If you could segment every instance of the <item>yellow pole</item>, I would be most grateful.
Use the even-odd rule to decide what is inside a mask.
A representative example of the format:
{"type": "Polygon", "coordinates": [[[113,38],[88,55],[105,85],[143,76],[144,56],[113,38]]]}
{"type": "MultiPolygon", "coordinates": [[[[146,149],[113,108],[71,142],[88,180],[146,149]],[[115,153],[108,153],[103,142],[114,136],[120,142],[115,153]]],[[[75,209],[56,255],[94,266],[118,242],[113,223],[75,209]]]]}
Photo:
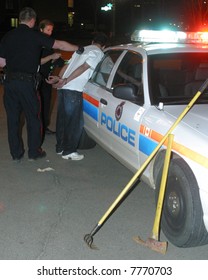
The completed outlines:
{"type": "Polygon", "coordinates": [[[174,135],[172,134],[171,133],[168,137],[168,144],[164,163],[162,175],[161,182],[158,199],[155,217],[154,223],[152,231],[152,238],[158,240],[159,238],[159,229],[160,221],[162,210],[164,199],[166,185],[169,167],[170,159],[171,155],[171,151],[174,135]]]}

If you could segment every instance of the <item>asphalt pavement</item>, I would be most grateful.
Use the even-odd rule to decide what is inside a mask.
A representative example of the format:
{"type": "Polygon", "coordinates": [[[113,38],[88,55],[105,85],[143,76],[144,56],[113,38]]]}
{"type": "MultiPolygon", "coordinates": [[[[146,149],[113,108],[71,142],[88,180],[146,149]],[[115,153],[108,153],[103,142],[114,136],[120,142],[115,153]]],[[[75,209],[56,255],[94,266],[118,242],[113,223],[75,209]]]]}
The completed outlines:
{"type": "MultiPolygon", "coordinates": [[[[47,157],[38,161],[29,162],[26,154],[21,163],[12,162],[8,147],[6,117],[2,101],[3,90],[0,85],[0,227],[1,231],[0,238],[0,260],[7,260],[208,260],[208,245],[200,247],[182,249],[169,244],[165,256],[133,242],[133,236],[139,236],[145,240],[150,237],[155,213],[154,191],[141,182],[126,198],[118,208],[94,236],[94,243],[100,250],[90,250],[82,238],[91,231],[132,177],[132,173],[97,145],[91,149],[78,151],[85,155],[84,160],[78,162],[63,159],[55,153],[55,135],[47,135],[43,147],[47,153],[47,157]]],[[[50,128],[55,130],[56,106],[56,92],[53,93],[54,101],[50,128]]],[[[25,126],[23,130],[25,147],[27,150],[27,140],[25,126]]],[[[165,237],[161,232],[160,241],[167,241],[165,237]]]]}

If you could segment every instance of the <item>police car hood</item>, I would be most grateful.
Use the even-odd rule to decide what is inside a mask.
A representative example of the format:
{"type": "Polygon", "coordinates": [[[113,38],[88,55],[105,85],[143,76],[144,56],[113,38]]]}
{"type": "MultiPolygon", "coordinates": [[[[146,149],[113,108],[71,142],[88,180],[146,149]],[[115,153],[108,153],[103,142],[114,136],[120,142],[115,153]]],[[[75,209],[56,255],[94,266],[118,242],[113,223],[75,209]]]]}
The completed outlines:
{"type": "MultiPolygon", "coordinates": [[[[183,125],[186,125],[190,127],[194,130],[207,136],[208,136],[208,105],[206,104],[204,105],[200,104],[198,105],[194,105],[187,113],[182,120],[183,125]]],[[[170,115],[175,119],[177,119],[183,111],[184,110],[186,106],[182,105],[173,106],[167,105],[165,106],[164,107],[164,111],[170,115]]]]}

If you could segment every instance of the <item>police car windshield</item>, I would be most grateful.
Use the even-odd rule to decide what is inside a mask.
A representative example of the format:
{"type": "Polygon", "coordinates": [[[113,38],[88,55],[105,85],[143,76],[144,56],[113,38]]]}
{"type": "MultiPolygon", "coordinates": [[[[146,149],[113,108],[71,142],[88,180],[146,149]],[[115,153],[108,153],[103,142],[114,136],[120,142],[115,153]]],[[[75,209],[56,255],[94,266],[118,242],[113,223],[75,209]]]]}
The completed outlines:
{"type": "MultiPolygon", "coordinates": [[[[165,104],[184,104],[188,103],[193,96],[197,93],[201,86],[208,77],[208,53],[176,53],[168,54],[161,54],[153,55],[149,56],[148,63],[148,70],[149,88],[151,103],[154,105],[158,105],[159,102],[163,102],[165,104]]],[[[208,103],[208,87],[200,97],[197,103],[208,103]]]]}

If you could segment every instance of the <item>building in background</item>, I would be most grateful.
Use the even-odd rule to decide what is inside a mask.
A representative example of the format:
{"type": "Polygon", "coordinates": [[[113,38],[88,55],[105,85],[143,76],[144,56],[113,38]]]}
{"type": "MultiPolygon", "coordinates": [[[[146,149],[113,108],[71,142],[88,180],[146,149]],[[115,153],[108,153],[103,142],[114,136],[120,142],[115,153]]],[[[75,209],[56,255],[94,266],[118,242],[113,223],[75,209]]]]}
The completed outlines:
{"type": "MultiPolygon", "coordinates": [[[[19,12],[23,7],[28,6],[34,8],[38,15],[38,21],[44,18],[48,18],[55,22],[60,23],[67,24],[68,20],[68,5],[67,1],[63,0],[56,1],[44,0],[45,1],[39,0],[1,0],[0,3],[0,35],[1,37],[4,33],[18,25],[18,16],[19,12]]],[[[70,5],[72,1],[68,1],[70,5]]]]}

